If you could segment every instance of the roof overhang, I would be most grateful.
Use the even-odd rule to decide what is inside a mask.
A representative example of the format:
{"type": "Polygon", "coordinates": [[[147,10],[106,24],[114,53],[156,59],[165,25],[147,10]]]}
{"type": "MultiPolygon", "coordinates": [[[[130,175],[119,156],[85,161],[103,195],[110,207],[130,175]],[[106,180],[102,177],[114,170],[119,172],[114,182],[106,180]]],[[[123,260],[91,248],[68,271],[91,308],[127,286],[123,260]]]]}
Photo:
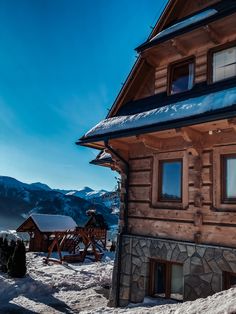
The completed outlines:
{"type": "Polygon", "coordinates": [[[79,145],[100,149],[105,148],[105,143],[112,139],[117,139],[127,137],[135,136],[146,133],[150,133],[188,126],[208,122],[231,118],[236,115],[236,87],[234,87],[213,93],[170,104],[169,105],[145,112],[128,116],[120,116],[104,120],[88,132],[80,139],[75,143],[79,145]]]}
{"type": "MultiPolygon", "coordinates": [[[[204,26],[218,20],[231,15],[235,13],[236,11],[236,3],[231,3],[231,4],[223,9],[223,10],[218,11],[214,14],[210,15],[207,17],[191,24],[190,25],[186,23],[186,25],[182,27],[178,28],[178,27],[174,30],[170,32],[166,32],[166,35],[161,36],[157,36],[162,33],[163,32],[161,32],[155,36],[150,39],[150,38],[144,43],[136,48],[137,53],[138,52],[142,52],[145,50],[150,48],[181,35],[188,33],[202,26],[204,26]]],[[[189,17],[184,19],[176,24],[172,26],[172,28],[176,25],[188,20],[192,18],[192,16],[189,17]]],[[[201,12],[207,11],[207,9],[205,9],[201,12]]],[[[164,29],[163,33],[166,30],[164,29]]],[[[214,7],[213,5],[212,8],[214,7]]],[[[197,13],[200,14],[202,13],[197,13]]]]}

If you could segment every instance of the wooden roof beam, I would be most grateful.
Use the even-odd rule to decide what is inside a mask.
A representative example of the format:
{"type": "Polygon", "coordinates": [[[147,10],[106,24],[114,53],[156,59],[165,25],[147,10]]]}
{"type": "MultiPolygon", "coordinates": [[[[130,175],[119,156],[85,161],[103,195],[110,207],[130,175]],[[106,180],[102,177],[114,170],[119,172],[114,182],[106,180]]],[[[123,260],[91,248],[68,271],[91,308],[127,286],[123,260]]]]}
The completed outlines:
{"type": "Polygon", "coordinates": [[[176,133],[180,135],[188,144],[192,144],[191,145],[188,149],[188,150],[191,154],[195,156],[199,156],[202,150],[202,136],[201,132],[199,132],[189,127],[182,127],[184,128],[176,129],[176,133]]]}
{"type": "Polygon", "coordinates": [[[145,147],[154,150],[159,150],[161,149],[163,145],[162,140],[153,136],[149,135],[139,135],[135,137],[139,140],[142,144],[143,143],[145,147]]]}
{"type": "Polygon", "coordinates": [[[231,118],[233,119],[228,119],[227,122],[229,127],[234,129],[235,132],[236,130],[236,118],[231,118]]]}
{"type": "Polygon", "coordinates": [[[171,44],[174,49],[175,47],[175,49],[180,55],[184,57],[185,56],[186,56],[188,52],[187,51],[187,50],[183,45],[178,39],[171,39],[171,44]]]}
{"type": "Polygon", "coordinates": [[[219,34],[209,25],[205,25],[207,26],[203,26],[203,29],[207,35],[210,40],[215,44],[220,44],[221,42],[221,40],[219,34]]]}
{"type": "Polygon", "coordinates": [[[176,133],[182,136],[183,138],[186,142],[196,143],[198,142],[199,144],[202,140],[202,136],[201,132],[195,130],[189,127],[182,127],[184,128],[176,129],[176,133]]]}

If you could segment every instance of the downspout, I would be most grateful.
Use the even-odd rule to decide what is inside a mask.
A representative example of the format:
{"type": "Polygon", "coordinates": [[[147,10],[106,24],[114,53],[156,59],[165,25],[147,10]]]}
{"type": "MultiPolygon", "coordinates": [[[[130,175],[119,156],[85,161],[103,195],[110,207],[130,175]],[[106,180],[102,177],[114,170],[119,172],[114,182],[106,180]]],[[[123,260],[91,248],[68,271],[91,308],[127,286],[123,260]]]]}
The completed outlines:
{"type": "Polygon", "coordinates": [[[125,191],[126,191],[124,201],[124,226],[121,231],[118,232],[119,245],[118,249],[117,262],[117,275],[116,280],[117,284],[115,300],[115,306],[119,308],[120,288],[120,282],[121,266],[122,246],[122,241],[123,235],[129,234],[128,233],[128,203],[129,183],[129,163],[121,156],[111,147],[109,146],[108,141],[104,142],[106,148],[122,162],[125,166],[126,170],[126,174],[125,191]]]}

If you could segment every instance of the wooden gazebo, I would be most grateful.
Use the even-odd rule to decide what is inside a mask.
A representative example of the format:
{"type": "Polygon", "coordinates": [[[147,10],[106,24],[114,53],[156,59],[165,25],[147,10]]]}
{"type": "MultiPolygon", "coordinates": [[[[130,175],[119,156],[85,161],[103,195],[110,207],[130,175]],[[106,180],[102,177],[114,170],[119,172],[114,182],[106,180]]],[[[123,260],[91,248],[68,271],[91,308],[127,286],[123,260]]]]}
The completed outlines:
{"type": "Polygon", "coordinates": [[[63,215],[34,214],[32,214],[17,228],[17,232],[27,232],[30,236],[29,251],[40,252],[47,252],[50,245],[53,240],[51,238],[54,233],[61,232],[72,231],[78,226],[75,222],[71,217],[63,215]]]}

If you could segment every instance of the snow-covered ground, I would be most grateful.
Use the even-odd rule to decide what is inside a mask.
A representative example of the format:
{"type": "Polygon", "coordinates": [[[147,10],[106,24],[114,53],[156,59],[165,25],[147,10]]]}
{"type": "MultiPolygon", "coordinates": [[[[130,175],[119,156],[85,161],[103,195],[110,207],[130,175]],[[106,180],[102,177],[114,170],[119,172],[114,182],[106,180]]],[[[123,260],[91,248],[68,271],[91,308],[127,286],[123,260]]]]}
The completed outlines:
{"type": "Polygon", "coordinates": [[[110,286],[113,265],[112,256],[106,256],[102,262],[96,263],[91,262],[84,264],[59,264],[51,263],[47,265],[43,263],[43,259],[44,255],[40,253],[27,253],[28,274],[25,278],[19,279],[15,279],[9,278],[6,274],[0,273],[0,313],[21,313],[30,314],[41,313],[45,314],[58,313],[117,313],[132,313],[139,314],[143,313],[182,314],[207,313],[211,314],[236,313],[236,289],[231,289],[217,294],[206,299],[200,299],[193,302],[170,304],[164,300],[160,300],[146,299],[144,304],[132,305],[124,309],[115,309],[107,307],[108,297],[109,293],[108,286],[110,286]],[[155,306],[158,302],[160,306],[155,306]]]}

